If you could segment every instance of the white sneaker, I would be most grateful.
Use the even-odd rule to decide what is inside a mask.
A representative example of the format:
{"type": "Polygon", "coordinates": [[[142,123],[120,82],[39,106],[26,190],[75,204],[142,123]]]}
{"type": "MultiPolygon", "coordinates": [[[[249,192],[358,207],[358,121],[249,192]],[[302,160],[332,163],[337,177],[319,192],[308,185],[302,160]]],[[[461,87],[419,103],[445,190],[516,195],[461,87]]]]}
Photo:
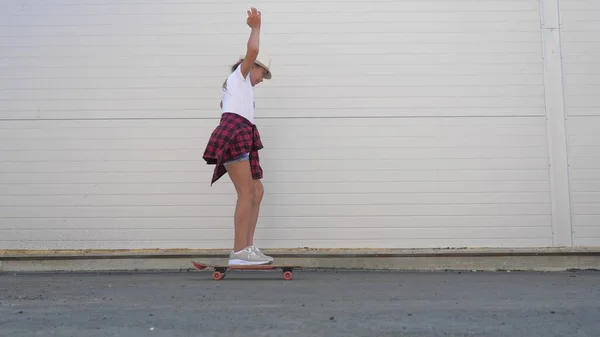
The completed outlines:
{"type": "Polygon", "coordinates": [[[257,265],[270,264],[271,260],[266,256],[262,256],[257,253],[251,247],[247,247],[240,251],[236,252],[232,251],[229,255],[229,260],[228,265],[257,265]]]}
{"type": "Polygon", "coordinates": [[[268,263],[272,264],[274,261],[273,257],[266,255],[257,247],[255,246],[250,246],[250,250],[251,249],[258,255],[269,260],[270,262],[268,263]]]}

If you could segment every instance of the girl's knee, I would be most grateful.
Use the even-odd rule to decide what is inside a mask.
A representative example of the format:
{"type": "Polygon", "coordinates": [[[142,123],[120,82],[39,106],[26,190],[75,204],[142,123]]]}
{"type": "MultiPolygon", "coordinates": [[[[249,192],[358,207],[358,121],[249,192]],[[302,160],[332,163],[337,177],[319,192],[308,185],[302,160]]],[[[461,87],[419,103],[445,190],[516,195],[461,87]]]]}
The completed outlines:
{"type": "Polygon", "coordinates": [[[251,204],[255,203],[256,196],[255,193],[254,187],[251,183],[245,186],[240,186],[238,190],[238,199],[243,202],[251,203],[251,204]]]}
{"type": "Polygon", "coordinates": [[[256,202],[260,202],[262,200],[264,193],[264,188],[260,180],[255,180],[254,183],[254,194],[255,200],[256,202]]]}

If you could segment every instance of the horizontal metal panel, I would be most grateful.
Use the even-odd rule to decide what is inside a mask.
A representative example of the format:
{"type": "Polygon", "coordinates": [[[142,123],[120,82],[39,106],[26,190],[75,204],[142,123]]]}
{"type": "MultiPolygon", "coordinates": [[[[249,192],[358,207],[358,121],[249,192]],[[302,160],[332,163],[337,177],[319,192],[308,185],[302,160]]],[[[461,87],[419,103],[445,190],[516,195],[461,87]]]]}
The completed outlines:
{"type": "MultiPolygon", "coordinates": [[[[347,216],[327,217],[300,216],[296,217],[261,217],[259,228],[259,232],[273,228],[288,229],[317,228],[321,229],[328,228],[339,230],[369,227],[372,231],[381,228],[463,228],[467,230],[474,227],[483,228],[518,228],[524,226],[531,228],[549,228],[550,215],[532,215],[526,216],[520,215],[518,216],[371,216],[351,217],[347,216]]],[[[136,218],[126,217],[122,218],[108,217],[86,218],[22,218],[0,219],[0,228],[16,230],[49,229],[82,229],[82,222],[87,223],[87,228],[98,229],[128,229],[132,230],[143,229],[148,230],[183,229],[215,229],[232,228],[232,219],[229,215],[225,217],[185,217],[163,218],[136,218]]],[[[229,240],[228,236],[222,240],[229,240]]]]}
{"type": "MultiPolygon", "coordinates": [[[[278,80],[281,70],[290,69],[295,70],[307,68],[313,70],[316,64],[323,70],[352,66],[359,69],[363,67],[376,68],[395,66],[406,66],[415,65],[437,67],[437,69],[453,66],[473,66],[467,69],[479,69],[490,70],[497,66],[511,67],[527,66],[523,70],[528,69],[533,66],[541,67],[539,60],[540,52],[495,54],[483,53],[471,54],[467,57],[460,54],[424,54],[416,55],[401,51],[394,53],[378,55],[377,63],[373,64],[372,58],[367,54],[352,54],[346,55],[342,58],[335,54],[327,55],[287,55],[283,58],[277,57],[278,80]]],[[[102,67],[106,68],[131,67],[165,67],[198,66],[198,59],[202,58],[203,70],[220,75],[226,75],[230,69],[231,64],[236,61],[235,56],[221,55],[187,55],[165,54],[157,53],[141,56],[118,54],[108,59],[99,55],[78,56],[74,55],[57,56],[53,55],[40,55],[36,57],[0,57],[0,68],[61,67],[77,68],[84,67],[102,67]]],[[[168,83],[160,79],[150,82],[139,81],[139,87],[165,86],[169,84],[174,86],[181,82],[193,87],[203,84],[202,78],[182,78],[169,78],[168,83]]],[[[81,88],[81,84],[88,84],[95,79],[99,83],[112,83],[105,88],[126,87],[128,83],[116,83],[105,78],[88,78],[84,81],[80,80],[76,86],[66,86],[75,89],[81,88]]],[[[21,83],[24,81],[2,79],[0,83],[0,87],[21,83]]],[[[33,85],[39,83],[40,79],[31,79],[26,82],[33,85]]],[[[43,86],[42,89],[58,88],[54,86],[43,86]]],[[[280,83],[274,88],[282,87],[280,83]]],[[[26,89],[37,88],[26,86],[26,89]]],[[[427,68],[421,67],[422,72],[427,68]]],[[[587,55],[580,55],[581,59],[587,55]]],[[[68,81],[68,79],[55,79],[68,81]]]]}
{"type": "MultiPolygon", "coordinates": [[[[304,239],[291,238],[263,239],[259,238],[260,234],[258,233],[255,241],[261,248],[274,248],[299,247],[324,248],[328,249],[333,247],[346,248],[361,248],[368,247],[373,249],[394,247],[415,248],[464,247],[470,246],[479,247],[504,247],[508,248],[519,247],[547,247],[552,245],[552,239],[548,237],[534,238],[479,238],[467,239],[463,238],[457,239],[446,238],[440,239],[431,238],[413,239],[399,238],[363,239],[326,239],[314,238],[309,243],[304,239]]],[[[137,238],[130,240],[74,240],[68,241],[69,249],[146,249],[158,246],[163,249],[219,249],[232,247],[231,239],[208,238],[200,233],[198,237],[193,237],[178,241],[163,238],[159,241],[155,240],[145,240],[137,238]]],[[[0,237],[0,246],[6,249],[18,249],[51,250],[64,249],[66,241],[62,240],[50,241],[9,241],[0,237]]],[[[598,240],[590,241],[597,245],[598,240]]]]}
{"type": "MultiPolygon", "coordinates": [[[[320,194],[335,193],[362,193],[367,194],[376,193],[486,193],[507,192],[511,193],[538,192],[549,193],[548,181],[479,181],[470,183],[451,181],[409,182],[393,182],[361,181],[360,176],[350,182],[320,182],[313,184],[308,184],[304,182],[282,182],[268,181],[269,175],[267,174],[264,183],[266,192],[276,194],[282,193],[301,194],[316,193],[320,194]]],[[[8,195],[23,194],[78,194],[82,196],[89,194],[194,194],[198,193],[215,194],[225,193],[230,194],[235,191],[227,175],[210,188],[209,183],[210,173],[203,176],[199,175],[193,182],[171,183],[150,182],[146,183],[133,183],[129,182],[119,183],[54,183],[43,184],[35,183],[4,183],[0,184],[1,189],[8,195]]]]}
{"type": "MultiPolygon", "coordinates": [[[[493,173],[479,172],[475,174],[447,171],[441,174],[434,170],[428,171],[407,171],[403,166],[401,160],[392,161],[381,159],[376,162],[376,170],[368,170],[374,164],[353,164],[351,160],[327,161],[323,160],[310,163],[289,160],[276,162],[270,162],[262,167],[266,171],[265,182],[295,182],[294,174],[287,174],[292,179],[276,180],[268,174],[270,169],[275,171],[310,172],[314,178],[307,178],[308,182],[332,181],[323,177],[323,175],[331,176],[321,171],[337,172],[342,171],[351,171],[345,174],[348,178],[343,181],[350,181],[354,180],[363,181],[360,176],[371,174],[380,174],[377,169],[384,169],[393,171],[385,181],[392,182],[412,182],[457,181],[466,183],[470,181],[505,181],[509,180],[530,181],[545,181],[546,175],[522,174],[514,178],[509,174],[504,175],[506,179],[492,178],[493,173]],[[533,179],[524,179],[523,176],[528,176],[533,179]]],[[[57,173],[53,172],[35,173],[2,173],[2,182],[19,183],[59,183],[63,184],[78,183],[180,183],[206,180],[213,173],[206,170],[194,172],[188,171],[154,172],[116,172],[75,172],[57,173]]],[[[513,167],[512,170],[516,170],[517,162],[522,162],[521,167],[528,164],[532,167],[520,168],[541,171],[547,166],[544,161],[518,160],[476,160],[466,161],[461,166],[466,170],[469,163],[481,170],[488,168],[492,170],[496,167],[513,167]]],[[[439,170],[447,169],[440,160],[433,163],[439,163],[439,170]]],[[[370,182],[375,179],[365,179],[370,182]]],[[[384,181],[380,177],[378,181],[384,181]]]]}
{"type": "Polygon", "coordinates": [[[571,150],[572,155],[569,161],[570,165],[578,169],[600,169],[600,153],[594,152],[595,148],[590,149],[582,148],[575,148],[571,150]]]}
{"type": "MultiPolygon", "coordinates": [[[[536,1],[520,1],[512,0],[483,2],[472,0],[464,0],[451,3],[442,0],[422,2],[418,1],[354,1],[350,2],[326,0],[322,1],[301,0],[283,3],[275,1],[259,1],[261,12],[267,15],[283,13],[332,13],[348,11],[349,12],[388,12],[392,11],[409,12],[449,12],[453,11],[462,12],[528,11],[537,11],[538,7],[536,1]]],[[[140,7],[138,2],[122,1],[117,3],[89,1],[84,2],[62,1],[49,3],[28,1],[23,1],[13,4],[8,3],[6,7],[8,13],[18,15],[47,14],[51,15],[64,13],[81,15],[100,14],[120,14],[193,13],[218,14],[239,12],[246,3],[239,1],[199,1],[193,2],[179,1],[152,3],[152,6],[140,7]]]]}
{"type": "Polygon", "coordinates": [[[580,102],[585,101],[589,102],[587,106],[578,106],[574,104],[569,105],[568,111],[570,116],[600,116],[600,111],[599,113],[600,105],[600,101],[598,98],[588,97],[584,100],[579,97],[569,100],[569,102],[580,102]]]}
{"type": "MultiPolygon", "coordinates": [[[[324,120],[314,119],[312,127],[296,119],[297,125],[288,125],[279,127],[268,125],[266,120],[262,119],[258,121],[261,137],[266,143],[268,148],[356,148],[372,147],[377,148],[404,147],[450,147],[463,146],[472,147],[475,139],[479,147],[488,146],[508,147],[526,144],[536,147],[536,140],[544,136],[545,130],[542,125],[536,126],[521,124],[492,126],[488,125],[469,125],[465,120],[465,125],[421,124],[394,124],[394,120],[386,119],[388,125],[369,125],[368,120],[363,127],[345,124],[345,119],[336,119],[337,125],[327,125],[324,120]],[[377,132],[364,132],[370,128],[376,129],[377,132]],[[413,146],[410,142],[419,142],[413,146]]],[[[30,128],[25,126],[18,128],[20,121],[3,121],[0,125],[0,137],[1,141],[52,142],[60,143],[71,139],[77,139],[83,142],[102,142],[110,140],[121,141],[124,147],[130,142],[151,141],[157,143],[176,140],[194,142],[197,146],[208,140],[209,135],[218,122],[213,120],[182,120],[179,127],[164,120],[153,120],[155,125],[145,125],[143,120],[139,121],[139,127],[127,127],[114,120],[114,127],[90,126],[73,127],[65,126],[51,126],[51,121],[29,122],[30,128]],[[167,124],[162,128],[155,126],[161,123],[167,124]],[[48,126],[35,127],[44,124],[48,126]]],[[[580,136],[572,136],[573,141],[580,141],[580,136]]]]}
{"type": "MultiPolygon", "coordinates": [[[[332,137],[317,137],[307,139],[305,147],[301,136],[286,138],[273,137],[263,139],[269,147],[269,155],[279,157],[283,156],[291,150],[296,154],[295,158],[314,158],[339,159],[352,157],[359,158],[379,157],[384,154],[390,158],[403,157],[460,157],[464,158],[481,157],[486,157],[485,153],[477,152],[483,149],[495,148],[499,150],[522,146],[545,148],[545,138],[541,136],[518,136],[508,140],[501,136],[488,138],[481,142],[475,136],[452,139],[448,137],[412,137],[408,136],[368,138],[345,142],[349,137],[333,138],[337,133],[331,133],[332,137]]],[[[82,139],[77,142],[70,140],[39,139],[35,140],[18,139],[4,140],[0,144],[0,151],[32,151],[55,150],[67,151],[72,150],[151,150],[174,149],[181,150],[198,149],[206,144],[208,137],[197,138],[169,139],[82,139]]],[[[497,156],[494,152],[489,156],[497,156]]],[[[360,137],[359,133],[354,137],[360,137]]]]}
{"type": "Polygon", "coordinates": [[[576,192],[572,192],[571,197],[573,203],[589,203],[600,204],[600,190],[596,190],[598,191],[576,192]]]}
{"type": "Polygon", "coordinates": [[[574,227],[573,231],[574,233],[574,238],[577,242],[578,245],[585,246],[598,246],[600,243],[600,226],[597,224],[600,223],[600,214],[578,214],[573,217],[573,221],[574,227]]]}
{"type": "MultiPolygon", "coordinates": [[[[572,42],[568,40],[563,40],[563,46],[566,57],[570,54],[596,54],[600,52],[600,42],[596,42],[574,41],[572,42]]],[[[592,34],[596,32],[582,32],[582,34],[592,34]]],[[[567,60],[564,62],[568,62],[568,58],[567,60]]]]}
{"type": "MultiPolygon", "coordinates": [[[[561,21],[562,26],[561,31],[564,31],[566,33],[587,31],[600,29],[600,24],[597,20],[581,21],[570,20],[566,21],[564,18],[564,14],[562,14],[561,21]]],[[[560,12],[563,13],[565,12],[560,12]]]]}
{"type": "Polygon", "coordinates": [[[595,0],[560,0],[560,6],[561,10],[565,12],[575,11],[577,12],[581,11],[585,12],[590,11],[600,11],[600,3],[595,0]]]}
{"type": "Polygon", "coordinates": [[[598,16],[597,3],[594,3],[594,1],[585,1],[561,0],[561,4],[560,9],[561,13],[561,21],[564,26],[568,29],[572,25],[579,23],[591,22],[598,23],[598,16]],[[569,6],[569,2],[578,2],[578,9],[573,9],[575,8],[569,6]],[[563,6],[563,2],[567,4],[566,6],[563,6]]]}
{"type": "MultiPolygon", "coordinates": [[[[479,239],[504,238],[531,239],[548,238],[551,233],[549,228],[533,227],[524,228],[518,231],[513,231],[502,228],[473,228],[442,229],[438,228],[412,228],[408,229],[396,228],[379,228],[378,232],[382,233],[385,238],[398,240],[415,239],[426,237],[434,239],[463,239],[467,234],[479,239]]],[[[135,232],[102,229],[65,231],[61,230],[35,229],[37,230],[0,230],[0,236],[11,237],[18,241],[55,241],[59,240],[76,241],[86,237],[93,237],[100,241],[127,241],[144,240],[158,242],[166,239],[158,231],[141,229],[135,232]]],[[[264,231],[259,238],[263,240],[287,240],[291,239],[306,240],[316,237],[320,240],[334,240],[338,239],[335,232],[328,231],[316,228],[297,228],[281,229],[273,228],[268,231],[264,231]]],[[[221,229],[170,229],[170,240],[184,241],[195,238],[218,237],[225,237],[231,234],[231,228],[223,228],[221,229]]],[[[347,239],[352,240],[375,240],[379,238],[373,236],[374,230],[367,228],[355,228],[347,239]]]]}
{"type": "MultiPolygon", "coordinates": [[[[580,31],[571,31],[567,30],[567,31],[561,34],[561,38],[570,43],[596,43],[600,42],[600,37],[595,34],[590,34],[590,32],[580,31]]],[[[571,68],[578,64],[570,64],[571,68]]],[[[574,52],[574,50],[570,50],[570,54],[574,52]]]]}
{"type": "Polygon", "coordinates": [[[571,176],[573,181],[600,181],[600,169],[598,168],[584,169],[574,168],[571,172],[571,176]]]}
{"type": "MultiPolygon", "coordinates": [[[[389,108],[372,108],[367,110],[362,108],[327,108],[312,110],[312,116],[307,114],[305,108],[290,107],[283,109],[275,107],[261,108],[260,116],[255,117],[257,122],[266,119],[303,118],[319,118],[318,113],[327,118],[366,118],[377,117],[381,118],[398,117],[479,117],[483,118],[492,116],[499,117],[540,117],[544,115],[545,106],[537,106],[533,107],[411,107],[389,108]]],[[[79,120],[83,119],[98,120],[137,120],[158,119],[162,120],[173,117],[172,111],[165,107],[142,109],[137,108],[112,110],[96,109],[89,105],[85,110],[43,110],[37,109],[33,110],[5,111],[0,110],[0,120],[31,120],[35,121],[46,120],[79,120]]],[[[175,119],[187,120],[194,119],[217,119],[220,115],[220,111],[213,108],[179,109],[175,119]]],[[[219,100],[215,98],[213,104],[218,105],[219,100]]]]}
{"type": "MultiPolygon", "coordinates": [[[[449,159],[403,159],[367,158],[363,160],[351,159],[321,159],[317,160],[295,159],[288,159],[294,155],[290,152],[286,159],[268,158],[261,160],[261,164],[266,173],[265,179],[269,179],[268,173],[272,171],[353,171],[363,175],[370,171],[409,170],[425,170],[430,169],[445,170],[541,170],[546,169],[548,164],[547,159],[511,158],[506,159],[498,158],[453,160],[449,159]]],[[[27,173],[3,174],[2,181],[13,181],[26,182],[31,178],[40,183],[58,178],[63,183],[70,183],[99,182],[110,183],[131,181],[136,182],[150,182],[154,181],[159,182],[192,182],[203,178],[195,173],[184,171],[165,180],[161,178],[169,175],[164,173],[160,174],[145,173],[141,175],[118,173],[104,173],[100,172],[84,174],[27,173]]],[[[106,151],[100,158],[95,154],[85,151],[65,153],[49,151],[44,152],[26,153],[33,157],[28,158],[16,151],[11,157],[3,153],[5,160],[18,161],[56,160],[64,157],[68,166],[68,159],[77,161],[94,160],[134,160],[145,161],[152,157],[151,153],[169,160],[179,160],[183,156],[193,154],[190,158],[200,158],[202,154],[199,150],[193,153],[181,151],[150,151],[143,156],[136,150],[132,155],[131,151],[106,151]]],[[[200,172],[207,172],[213,168],[205,165],[206,169],[200,172]]]]}
{"type": "MultiPolygon", "coordinates": [[[[565,88],[565,93],[568,100],[575,103],[579,96],[592,96],[600,92],[600,84],[596,85],[591,84],[587,85],[583,84],[576,84],[574,83],[565,88]]],[[[599,65],[600,67],[600,62],[599,65]]]]}
{"type": "Polygon", "coordinates": [[[600,207],[598,207],[598,204],[594,203],[579,203],[573,205],[573,211],[575,214],[582,215],[600,215],[600,207]]]}
{"type": "MultiPolygon", "coordinates": [[[[290,112],[287,106],[294,106],[296,111],[291,117],[304,117],[311,116],[318,117],[320,113],[335,110],[351,109],[360,110],[362,116],[367,116],[369,108],[390,109],[391,115],[402,115],[393,112],[395,107],[400,107],[404,109],[419,108],[426,108],[440,110],[446,108],[463,109],[477,109],[477,115],[494,115],[485,109],[518,109],[512,111],[527,111],[526,115],[540,115],[540,110],[544,105],[544,96],[530,97],[437,97],[433,96],[424,98],[408,97],[387,97],[374,99],[366,97],[345,98],[334,100],[327,98],[280,98],[276,97],[262,98],[260,104],[257,108],[264,107],[272,111],[257,111],[258,116],[270,117],[281,116],[286,109],[290,112]],[[306,113],[299,113],[303,108],[306,113]]],[[[37,111],[37,118],[57,118],[51,113],[55,111],[90,111],[87,115],[80,114],[81,118],[107,118],[101,115],[92,113],[98,110],[121,110],[121,118],[136,117],[129,114],[127,108],[134,110],[154,110],[159,109],[165,111],[170,107],[176,110],[195,111],[198,106],[211,106],[219,103],[216,97],[211,104],[198,98],[158,98],[152,99],[147,98],[107,99],[98,101],[93,99],[64,99],[48,100],[38,99],[24,100],[4,100],[0,117],[24,118],[18,111],[37,111]]],[[[217,108],[212,108],[210,115],[215,115],[217,108]]],[[[198,117],[207,115],[195,112],[198,117]]],[[[191,113],[183,116],[193,116],[191,113]]]]}
{"type": "Polygon", "coordinates": [[[565,73],[572,74],[596,75],[600,75],[600,59],[595,62],[567,62],[564,66],[565,73]]]}
{"type": "Polygon", "coordinates": [[[572,193],[583,192],[599,192],[600,190],[600,181],[575,181],[571,179],[571,189],[572,193]]]}
{"type": "MultiPolygon", "coordinates": [[[[273,216],[282,217],[311,216],[324,217],[347,216],[430,216],[437,215],[448,216],[452,215],[456,216],[465,215],[473,216],[490,215],[550,215],[550,206],[542,204],[482,204],[432,205],[428,204],[410,205],[353,205],[349,207],[345,205],[289,205],[278,206],[266,205],[261,208],[261,214],[266,217],[273,216]]],[[[119,206],[93,207],[89,206],[67,207],[2,207],[2,218],[61,218],[76,217],[81,218],[92,217],[190,217],[213,216],[232,216],[234,209],[234,205],[226,206],[206,206],[137,206],[133,207],[119,206]]]]}
{"type": "MultiPolygon", "coordinates": [[[[510,129],[514,129],[526,135],[530,132],[537,135],[541,131],[545,130],[545,117],[521,117],[517,118],[503,117],[460,118],[447,117],[425,118],[376,118],[367,116],[367,118],[294,118],[260,118],[257,122],[262,134],[267,127],[277,131],[282,128],[294,130],[298,127],[309,129],[317,129],[337,127],[377,127],[377,132],[373,135],[378,135],[380,130],[385,127],[393,127],[407,133],[412,127],[426,126],[428,128],[420,128],[419,132],[435,131],[435,134],[449,134],[456,130],[461,134],[465,132],[474,133],[479,132],[485,135],[496,132],[507,135],[510,129]]],[[[215,113],[209,118],[184,119],[170,118],[159,120],[112,120],[108,119],[90,120],[41,120],[29,121],[25,120],[7,121],[0,122],[1,136],[5,131],[15,129],[36,130],[36,132],[48,132],[58,129],[78,129],[89,130],[102,129],[109,131],[122,129],[118,132],[124,132],[128,129],[135,131],[139,129],[152,128],[159,137],[162,129],[196,130],[200,133],[211,130],[218,124],[221,113],[215,113]]]]}
{"type": "MultiPolygon", "coordinates": [[[[415,179],[420,179],[444,181],[525,180],[544,180],[548,178],[548,172],[546,168],[536,169],[524,168],[512,169],[492,168],[488,169],[468,167],[469,160],[460,168],[461,163],[456,160],[454,164],[435,167],[430,165],[441,161],[413,161],[409,164],[400,166],[395,169],[383,170],[376,168],[368,171],[375,173],[371,175],[366,175],[356,170],[339,170],[334,167],[330,169],[316,172],[292,170],[288,171],[268,170],[269,181],[292,182],[355,181],[379,181],[415,179]]],[[[189,175],[195,175],[199,178],[206,177],[207,171],[212,173],[213,167],[199,161],[90,161],[52,162],[0,162],[0,172],[4,174],[35,174],[39,176],[47,173],[51,174],[58,173],[64,174],[71,173],[106,173],[117,174],[134,173],[138,174],[147,173],[174,173],[181,174],[185,172],[189,175]]],[[[268,160],[268,165],[263,165],[265,169],[277,159],[268,160]]]]}
{"type": "MultiPolygon", "coordinates": [[[[315,25],[307,25],[301,22],[278,22],[276,29],[265,30],[269,27],[264,26],[263,31],[268,32],[261,38],[264,42],[291,34],[301,34],[305,35],[324,34],[384,33],[397,32],[446,33],[499,32],[530,32],[539,28],[539,21],[520,21],[509,20],[488,22],[474,21],[451,22],[447,21],[433,22],[429,21],[419,22],[406,22],[402,21],[390,22],[363,22],[346,25],[325,21],[315,25]]],[[[197,22],[169,22],[159,25],[141,25],[132,20],[118,25],[102,25],[86,24],[84,29],[77,25],[67,25],[54,22],[29,22],[16,25],[7,25],[0,22],[0,36],[39,37],[68,35],[73,36],[95,36],[128,34],[133,35],[216,35],[225,36],[233,40],[242,40],[248,36],[247,28],[240,25],[233,25],[227,22],[214,23],[207,29],[199,28],[197,22]]],[[[160,53],[166,54],[173,53],[173,51],[164,51],[160,53]]]]}
{"type": "MultiPolygon", "coordinates": [[[[456,204],[549,204],[549,197],[547,193],[539,192],[509,193],[505,192],[489,193],[407,193],[397,192],[395,193],[308,193],[304,194],[288,193],[270,193],[264,196],[263,204],[269,206],[294,205],[367,205],[456,204]]],[[[68,195],[0,195],[0,207],[34,207],[57,206],[146,206],[230,206],[235,204],[236,200],[235,193],[219,194],[200,193],[206,191],[199,191],[195,194],[180,195],[166,194],[145,195],[139,194],[107,194],[99,195],[95,194],[95,189],[90,189],[87,194],[79,195],[74,194],[68,195]]]]}
{"type": "MultiPolygon", "coordinates": [[[[319,118],[319,114],[326,118],[350,118],[393,117],[485,117],[494,116],[499,117],[544,116],[545,106],[519,107],[513,104],[515,106],[495,107],[491,106],[485,107],[436,107],[431,105],[424,107],[386,107],[365,109],[352,107],[344,108],[329,108],[309,109],[297,107],[288,107],[284,109],[274,106],[260,108],[260,114],[255,120],[267,118],[281,119],[286,118],[319,118]]],[[[122,106],[115,110],[97,109],[89,102],[80,105],[83,109],[71,109],[72,105],[68,105],[69,101],[65,101],[61,105],[71,110],[59,110],[35,109],[2,111],[0,106],[0,120],[24,120],[61,119],[72,120],[89,119],[93,120],[102,119],[138,119],[160,119],[171,118],[173,110],[168,109],[168,101],[151,107],[151,102],[145,102],[146,109],[136,107],[126,108],[122,106]]],[[[194,102],[185,103],[180,100],[171,100],[179,102],[172,104],[180,107],[175,118],[182,119],[199,119],[218,118],[221,112],[213,107],[192,109],[194,102]]],[[[211,103],[205,100],[203,104],[218,105],[220,101],[216,98],[211,103]]]]}
{"type": "MultiPolygon", "coordinates": [[[[460,158],[460,153],[453,155],[444,155],[442,151],[429,151],[429,155],[412,148],[395,157],[389,158],[382,156],[367,156],[358,159],[350,158],[329,158],[317,157],[298,159],[293,150],[282,151],[284,158],[279,158],[268,156],[268,151],[264,150],[261,165],[268,170],[297,171],[342,171],[420,169],[483,169],[487,170],[502,169],[513,169],[540,170],[548,167],[547,159],[542,157],[542,149],[536,149],[532,151],[502,150],[495,152],[500,155],[496,158],[487,150],[473,151],[474,155],[464,158],[460,158]],[[528,158],[528,153],[534,153],[535,158],[528,158]],[[484,158],[477,158],[477,154],[485,154],[484,158]],[[436,152],[440,157],[434,159],[436,152]]],[[[203,150],[113,150],[93,151],[82,150],[78,151],[6,151],[0,152],[1,159],[5,161],[16,162],[49,161],[65,161],[65,166],[71,161],[138,161],[151,162],[157,158],[168,161],[182,161],[199,160],[202,156],[203,150]]]]}
{"type": "MultiPolygon", "coordinates": [[[[148,4],[138,4],[136,12],[126,13],[103,13],[104,6],[92,7],[87,7],[88,13],[78,13],[77,9],[86,9],[80,6],[55,6],[51,12],[38,12],[7,15],[2,25],[60,25],[68,17],[70,25],[84,26],[89,25],[126,25],[132,21],[142,25],[153,24],[157,25],[178,23],[179,24],[196,24],[198,28],[208,29],[214,24],[219,24],[235,22],[242,22],[247,5],[239,6],[236,12],[215,13],[204,10],[193,12],[147,12],[155,6],[148,4]]],[[[498,11],[461,11],[458,7],[456,10],[440,11],[352,11],[347,9],[335,12],[316,12],[309,15],[300,15],[292,12],[272,14],[269,18],[269,23],[274,26],[280,24],[300,22],[310,24],[317,24],[323,22],[343,24],[350,24],[364,22],[447,22],[492,22],[539,21],[539,11],[534,9],[530,10],[498,11]]],[[[267,11],[264,17],[268,17],[267,11]]]]}
{"type": "MultiPolygon", "coordinates": [[[[467,170],[450,170],[446,169],[412,170],[401,168],[397,170],[382,171],[376,170],[367,171],[351,170],[332,170],[316,172],[291,170],[266,173],[265,182],[269,184],[301,183],[320,183],[329,182],[333,183],[372,182],[406,183],[449,182],[460,182],[465,185],[483,182],[542,182],[548,180],[548,173],[542,169],[538,170],[467,170]]],[[[30,183],[51,184],[114,184],[118,183],[131,184],[147,183],[152,184],[175,184],[188,182],[192,183],[203,180],[212,175],[212,171],[195,172],[187,171],[166,171],[162,172],[142,171],[113,171],[98,171],[58,173],[2,173],[6,177],[2,180],[8,184],[25,184],[30,183]]]]}
{"type": "MultiPolygon", "coordinates": [[[[301,45],[310,46],[323,44],[344,45],[375,45],[392,41],[397,44],[413,43],[418,44],[441,44],[450,40],[458,44],[476,44],[491,45],[499,43],[539,43],[540,37],[535,31],[518,33],[510,32],[491,32],[433,33],[393,32],[379,33],[335,34],[328,33],[305,35],[307,34],[288,34],[284,35],[278,34],[270,37],[270,43],[280,45],[301,45]]],[[[244,38],[240,35],[234,39],[226,39],[220,34],[209,35],[205,34],[135,35],[123,33],[116,35],[66,35],[44,36],[43,39],[19,36],[0,36],[0,47],[36,47],[59,46],[77,46],[81,47],[96,46],[166,45],[195,45],[201,38],[205,47],[218,47],[224,45],[234,45],[244,38]]]]}
{"type": "Polygon", "coordinates": [[[587,87],[588,86],[596,86],[600,85],[600,78],[595,74],[570,74],[569,76],[565,76],[564,82],[566,87],[567,88],[571,86],[587,87]]]}
{"type": "MultiPolygon", "coordinates": [[[[450,44],[446,42],[430,43],[416,43],[408,41],[396,44],[351,44],[353,43],[315,45],[273,44],[269,47],[270,55],[284,59],[289,55],[317,56],[334,54],[342,56],[347,54],[358,55],[368,55],[377,56],[385,54],[462,54],[466,56],[470,54],[490,54],[503,53],[534,54],[541,55],[539,43],[527,42],[509,42],[486,45],[485,51],[476,43],[450,44]]],[[[44,55],[53,56],[79,56],[96,55],[104,53],[111,54],[139,56],[148,55],[173,55],[173,51],[168,53],[164,50],[170,48],[177,48],[178,53],[185,55],[212,56],[219,56],[224,57],[224,64],[234,63],[243,51],[240,47],[240,43],[233,43],[227,44],[214,45],[209,49],[202,49],[197,43],[193,45],[181,44],[177,45],[171,44],[160,45],[156,44],[143,44],[116,46],[112,45],[93,45],[84,47],[71,45],[62,46],[58,48],[54,46],[5,46],[4,57],[40,57],[44,55]]],[[[201,62],[197,66],[202,69],[201,62]]]]}
{"type": "MultiPolygon", "coordinates": [[[[492,86],[472,88],[468,86],[442,87],[411,87],[393,86],[391,87],[375,87],[371,88],[349,87],[332,88],[324,91],[322,87],[317,88],[303,87],[278,87],[269,89],[269,94],[263,93],[257,99],[262,103],[272,100],[269,95],[291,102],[299,98],[315,100],[315,104],[322,99],[342,99],[349,100],[353,98],[388,99],[393,98],[442,97],[459,97],[475,99],[504,99],[509,100],[518,98],[533,99],[537,97],[543,100],[543,88],[536,86],[492,86]],[[437,88],[439,92],[431,92],[437,88]]],[[[0,101],[7,105],[14,101],[37,100],[84,100],[107,99],[121,100],[152,99],[210,99],[218,105],[220,98],[216,97],[214,91],[208,92],[199,97],[198,92],[199,88],[165,88],[144,88],[64,89],[31,90],[15,89],[3,90],[0,94],[0,101]]],[[[388,73],[389,69],[381,68],[380,73],[388,73]]],[[[300,69],[300,73],[307,70],[300,69]]],[[[440,70],[439,74],[445,72],[440,70]]],[[[577,93],[581,95],[585,93],[577,93]]]]}

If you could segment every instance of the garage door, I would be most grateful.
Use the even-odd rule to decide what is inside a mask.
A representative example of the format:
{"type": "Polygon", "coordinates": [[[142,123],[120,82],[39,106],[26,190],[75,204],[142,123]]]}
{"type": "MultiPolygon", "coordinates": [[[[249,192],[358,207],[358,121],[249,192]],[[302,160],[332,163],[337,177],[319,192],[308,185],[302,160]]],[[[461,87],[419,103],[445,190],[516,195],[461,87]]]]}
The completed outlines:
{"type": "MultiPolygon", "coordinates": [[[[485,0],[440,1],[259,1],[255,4],[263,13],[262,52],[271,55],[274,78],[256,88],[257,121],[266,147],[262,152],[265,192],[256,244],[264,248],[336,247],[528,247],[552,245],[552,238],[539,3],[535,0],[485,0]]],[[[232,244],[235,191],[227,177],[210,188],[211,168],[200,159],[206,140],[219,118],[220,86],[238,55],[243,54],[249,31],[245,23],[246,1],[101,2],[92,0],[8,1],[0,4],[0,101],[0,208],[0,249],[230,248],[232,244]]],[[[578,123],[591,132],[590,123],[581,119],[578,123]]]]}

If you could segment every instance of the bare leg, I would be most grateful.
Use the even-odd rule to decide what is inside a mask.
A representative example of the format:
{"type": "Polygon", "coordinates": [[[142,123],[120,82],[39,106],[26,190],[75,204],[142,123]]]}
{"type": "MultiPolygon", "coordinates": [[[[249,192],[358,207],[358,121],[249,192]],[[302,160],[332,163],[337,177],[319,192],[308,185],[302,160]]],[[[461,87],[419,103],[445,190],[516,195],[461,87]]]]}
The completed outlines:
{"type": "Polygon", "coordinates": [[[249,228],[249,226],[252,221],[252,208],[254,203],[254,183],[251,174],[250,166],[248,160],[241,161],[227,164],[227,170],[237,192],[237,200],[234,218],[235,231],[234,238],[234,251],[239,251],[247,247],[249,228]]]}
{"type": "Polygon", "coordinates": [[[264,192],[264,188],[260,180],[254,180],[253,186],[254,194],[254,199],[253,199],[251,215],[247,238],[248,242],[248,246],[253,245],[254,235],[258,219],[261,202],[263,198],[264,192]]]}

